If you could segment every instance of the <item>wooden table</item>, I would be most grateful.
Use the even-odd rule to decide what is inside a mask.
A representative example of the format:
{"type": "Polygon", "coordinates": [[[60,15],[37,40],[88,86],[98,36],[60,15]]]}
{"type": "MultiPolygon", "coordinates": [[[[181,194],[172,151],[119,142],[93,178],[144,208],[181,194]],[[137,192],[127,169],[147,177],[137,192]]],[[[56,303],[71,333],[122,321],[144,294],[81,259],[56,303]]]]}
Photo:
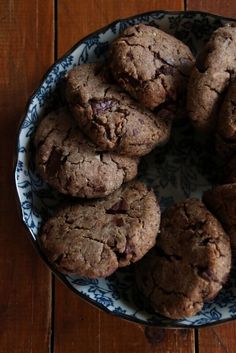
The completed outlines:
{"type": "Polygon", "coordinates": [[[221,326],[198,330],[178,330],[144,329],[144,327],[127,322],[102,312],[83,301],[69,290],[53,276],[31,245],[16,209],[16,201],[13,177],[12,161],[15,148],[17,127],[27,99],[39,82],[42,75],[52,63],[82,37],[116,19],[147,11],[162,9],[175,10],[199,10],[208,11],[226,16],[236,17],[236,0],[80,0],[0,0],[0,107],[1,137],[0,160],[0,183],[1,187],[0,208],[1,225],[0,230],[0,353],[44,353],[49,352],[62,353],[139,353],[155,352],[170,353],[235,353],[236,323],[232,322],[221,326]]]}

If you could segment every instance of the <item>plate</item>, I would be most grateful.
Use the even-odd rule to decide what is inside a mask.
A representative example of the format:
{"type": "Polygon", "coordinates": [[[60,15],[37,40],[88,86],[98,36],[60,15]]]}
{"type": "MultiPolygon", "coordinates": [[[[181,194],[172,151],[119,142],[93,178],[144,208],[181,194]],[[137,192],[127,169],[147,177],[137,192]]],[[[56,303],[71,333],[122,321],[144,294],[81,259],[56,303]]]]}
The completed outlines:
{"type": "MultiPolygon", "coordinates": [[[[87,301],[108,312],[131,321],[148,325],[171,327],[197,327],[220,323],[236,318],[236,269],[233,268],[230,278],[226,286],[214,300],[205,304],[203,309],[195,316],[181,320],[171,320],[155,314],[146,304],[135,289],[133,271],[132,266],[119,270],[110,277],[105,279],[90,279],[76,276],[64,275],[56,271],[43,255],[38,245],[37,239],[41,225],[46,215],[60,202],[61,196],[44,183],[36,171],[33,160],[34,150],[32,142],[34,132],[40,118],[49,111],[65,104],[62,93],[65,74],[73,67],[82,63],[102,61],[106,57],[110,42],[115,38],[127,27],[141,22],[147,24],[155,26],[177,37],[187,44],[195,55],[208,39],[213,31],[227,22],[236,22],[236,20],[219,17],[211,14],[198,12],[171,12],[159,11],[139,15],[126,19],[118,20],[88,36],[79,42],[50,68],[43,78],[39,86],[30,98],[18,132],[17,153],[15,172],[15,183],[21,211],[22,219],[27,228],[34,245],[54,273],[71,289],[87,301]]],[[[174,203],[189,197],[195,196],[200,198],[203,191],[216,184],[219,177],[220,163],[215,159],[211,141],[200,136],[194,131],[190,125],[180,121],[175,124],[170,142],[161,149],[155,150],[150,154],[142,159],[139,170],[139,177],[152,187],[160,200],[162,210],[174,203]]]]}

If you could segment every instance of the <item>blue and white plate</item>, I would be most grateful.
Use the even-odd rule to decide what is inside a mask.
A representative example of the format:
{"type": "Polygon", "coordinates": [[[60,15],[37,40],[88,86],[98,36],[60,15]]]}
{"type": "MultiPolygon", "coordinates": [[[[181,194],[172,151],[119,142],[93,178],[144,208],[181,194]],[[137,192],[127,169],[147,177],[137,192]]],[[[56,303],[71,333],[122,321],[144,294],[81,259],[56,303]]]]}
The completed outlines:
{"type": "MultiPolygon", "coordinates": [[[[51,109],[64,104],[60,89],[63,85],[63,77],[72,67],[83,63],[103,60],[106,55],[110,42],[127,27],[141,22],[155,26],[160,28],[184,41],[192,50],[196,54],[215,29],[227,22],[236,21],[205,13],[193,12],[169,12],[159,11],[140,15],[127,19],[119,20],[92,34],[82,40],[52,66],[43,78],[39,86],[33,94],[28,103],[24,117],[19,130],[15,176],[15,181],[23,220],[39,253],[43,256],[37,244],[37,239],[40,227],[44,218],[57,204],[61,197],[47,185],[43,181],[35,170],[32,156],[33,152],[32,138],[40,117],[51,109]]],[[[214,154],[211,141],[198,136],[190,125],[179,122],[174,128],[170,142],[160,150],[156,150],[142,160],[140,167],[140,178],[154,188],[161,202],[162,210],[175,202],[191,196],[201,197],[202,192],[217,182],[219,175],[219,162],[213,158],[214,154]]],[[[132,266],[118,271],[109,278],[92,280],[85,278],[60,274],[48,264],[56,275],[70,288],[89,302],[109,312],[128,320],[150,325],[177,327],[196,327],[218,323],[236,318],[236,270],[233,270],[226,286],[214,300],[206,304],[201,312],[191,318],[177,321],[166,319],[155,314],[146,305],[135,289],[132,266]]]]}

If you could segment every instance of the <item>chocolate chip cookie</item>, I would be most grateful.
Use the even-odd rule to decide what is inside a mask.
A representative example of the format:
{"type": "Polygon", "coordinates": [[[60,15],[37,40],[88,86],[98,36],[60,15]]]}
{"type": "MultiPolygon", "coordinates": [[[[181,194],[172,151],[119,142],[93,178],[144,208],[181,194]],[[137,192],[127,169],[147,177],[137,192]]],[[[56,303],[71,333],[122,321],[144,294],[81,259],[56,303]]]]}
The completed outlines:
{"type": "Polygon", "coordinates": [[[190,49],[183,43],[174,37],[154,27],[141,24],[127,28],[111,45],[111,52],[110,56],[112,73],[119,84],[135,98],[148,108],[153,110],[164,103],[175,102],[185,89],[186,83],[191,69],[195,61],[190,49]]]}
{"type": "Polygon", "coordinates": [[[222,224],[225,230],[229,235],[230,237],[233,254],[236,254],[236,183],[232,184],[228,184],[222,185],[217,186],[212,189],[205,192],[203,196],[203,201],[211,211],[219,220],[222,224]]]}
{"type": "Polygon", "coordinates": [[[136,272],[137,284],[142,293],[149,299],[154,310],[163,315],[172,319],[179,319],[193,315],[202,309],[204,302],[215,297],[222,287],[226,280],[230,270],[231,264],[231,252],[229,238],[224,231],[221,225],[213,215],[209,212],[201,201],[196,199],[188,199],[183,202],[174,206],[168,210],[162,215],[160,233],[157,239],[156,247],[143,258],[137,265],[136,272]]]}
{"type": "Polygon", "coordinates": [[[233,80],[229,85],[228,89],[220,110],[217,126],[216,137],[216,147],[219,153],[224,156],[230,156],[236,152],[236,80],[233,80]]]}
{"type": "Polygon", "coordinates": [[[140,259],[150,248],[154,246],[159,228],[160,218],[160,209],[153,191],[147,189],[145,185],[138,181],[133,181],[123,186],[111,195],[105,198],[67,206],[59,211],[56,215],[49,219],[43,227],[40,239],[43,249],[51,262],[56,266],[58,270],[67,273],[72,273],[93,278],[102,277],[106,277],[113,273],[118,267],[126,266],[140,259]]]}
{"type": "Polygon", "coordinates": [[[103,153],[98,150],[96,146],[83,135],[69,113],[65,108],[48,114],[41,122],[36,132],[34,141],[36,148],[36,166],[43,179],[60,192],[74,196],[91,198],[94,197],[102,197],[111,193],[115,190],[120,187],[123,182],[133,179],[137,173],[137,166],[138,160],[136,159],[118,155],[113,153],[103,153]]]}
{"type": "Polygon", "coordinates": [[[212,35],[209,41],[196,59],[196,64],[191,73],[188,87],[187,108],[192,122],[195,127],[204,132],[214,131],[218,114],[218,110],[222,99],[222,95],[227,87],[231,79],[235,76],[236,70],[236,27],[232,24],[228,24],[223,27],[217,29],[212,35]]]}
{"type": "Polygon", "coordinates": [[[74,116],[83,132],[102,150],[112,150],[127,156],[142,156],[148,153],[156,146],[165,144],[168,140],[170,135],[171,123],[170,115],[173,114],[170,110],[163,108],[157,115],[142,107],[125,93],[120,91],[119,87],[110,82],[109,77],[100,64],[84,64],[75,68],[68,73],[66,95],[74,116]]]}

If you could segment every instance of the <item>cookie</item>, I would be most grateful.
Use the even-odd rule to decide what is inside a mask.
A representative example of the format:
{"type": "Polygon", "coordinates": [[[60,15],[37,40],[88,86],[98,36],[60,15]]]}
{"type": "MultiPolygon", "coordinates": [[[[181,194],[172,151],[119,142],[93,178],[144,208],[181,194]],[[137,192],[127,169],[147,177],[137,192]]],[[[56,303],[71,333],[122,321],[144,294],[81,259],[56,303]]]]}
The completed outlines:
{"type": "Polygon", "coordinates": [[[211,211],[219,220],[222,224],[225,230],[229,235],[230,237],[233,254],[236,254],[236,183],[232,184],[228,184],[222,185],[217,186],[212,189],[205,192],[203,196],[203,201],[211,211]]]}
{"type": "Polygon", "coordinates": [[[222,100],[222,96],[230,81],[234,77],[236,70],[235,62],[236,58],[236,27],[229,24],[217,29],[212,35],[209,41],[196,59],[196,64],[191,73],[188,86],[187,105],[187,109],[193,125],[198,129],[204,132],[209,132],[215,130],[219,107],[222,100]]]}
{"type": "Polygon", "coordinates": [[[160,234],[157,239],[157,246],[150,252],[137,264],[136,271],[136,278],[138,287],[140,290],[150,302],[154,310],[160,314],[172,319],[179,319],[194,315],[202,308],[204,302],[215,297],[222,287],[228,276],[231,265],[231,252],[229,238],[224,231],[221,225],[217,220],[206,208],[200,200],[194,199],[188,199],[172,207],[163,214],[161,221],[160,234]]]}
{"type": "Polygon", "coordinates": [[[221,107],[217,124],[216,135],[216,148],[220,155],[225,156],[230,156],[236,152],[236,80],[233,80],[229,85],[227,92],[221,107]]]}
{"type": "Polygon", "coordinates": [[[71,273],[92,278],[102,277],[106,277],[110,275],[119,267],[126,266],[140,259],[150,248],[154,246],[159,227],[160,219],[160,209],[153,191],[147,189],[145,185],[138,181],[133,181],[123,186],[111,195],[103,199],[99,199],[82,203],[77,203],[67,206],[59,211],[56,215],[49,219],[43,227],[40,242],[44,251],[52,263],[56,266],[58,270],[67,273],[71,273]]]}
{"type": "Polygon", "coordinates": [[[148,153],[156,146],[165,144],[168,140],[170,135],[171,123],[170,116],[173,112],[163,109],[157,115],[142,107],[125,93],[120,91],[119,87],[110,82],[109,78],[99,64],[84,64],[73,69],[68,73],[66,93],[68,101],[75,118],[83,132],[102,150],[106,151],[111,150],[129,156],[142,156],[148,153]]]}
{"type": "Polygon", "coordinates": [[[103,153],[98,150],[96,146],[85,137],[71,117],[70,113],[65,108],[48,114],[41,122],[36,132],[34,141],[36,148],[36,165],[39,172],[44,180],[60,192],[66,194],[73,196],[90,198],[95,197],[102,197],[111,193],[115,190],[120,187],[122,183],[133,179],[137,173],[137,166],[138,160],[136,159],[118,155],[113,153],[103,153]]]}
{"type": "Polygon", "coordinates": [[[165,103],[174,102],[178,99],[178,96],[183,94],[190,71],[195,61],[190,49],[183,43],[174,37],[154,27],[141,24],[127,28],[111,45],[110,57],[112,73],[119,84],[129,93],[146,107],[152,110],[165,103]]]}

